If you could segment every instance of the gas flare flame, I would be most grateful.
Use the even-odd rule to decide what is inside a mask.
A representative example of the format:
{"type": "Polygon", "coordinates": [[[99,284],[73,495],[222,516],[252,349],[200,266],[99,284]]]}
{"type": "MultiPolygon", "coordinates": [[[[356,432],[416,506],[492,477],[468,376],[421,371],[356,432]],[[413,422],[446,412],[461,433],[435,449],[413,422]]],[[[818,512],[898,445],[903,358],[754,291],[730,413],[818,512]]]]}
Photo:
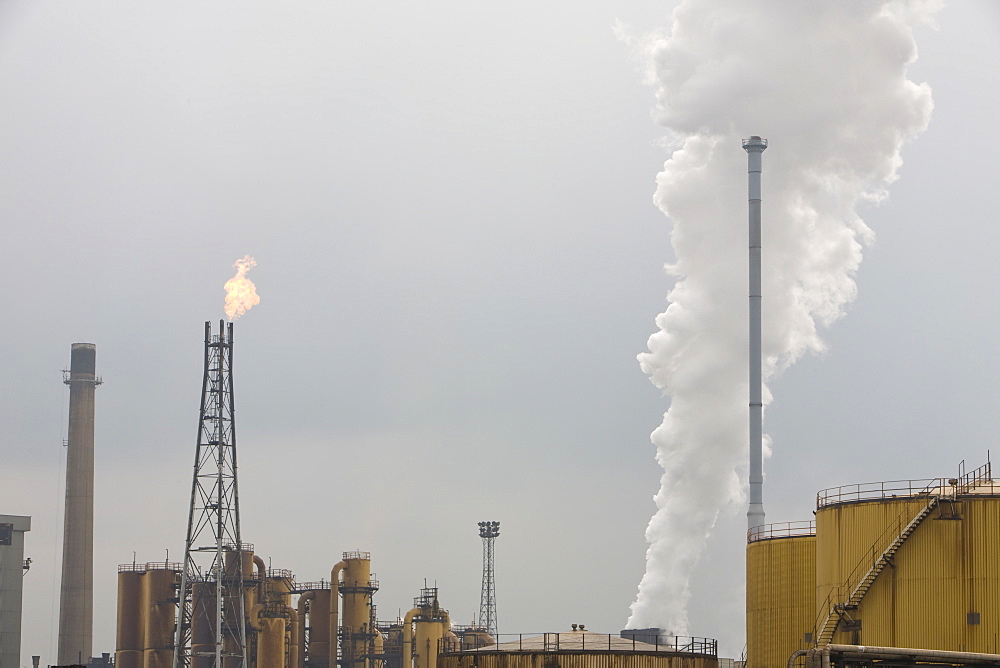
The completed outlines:
{"type": "Polygon", "coordinates": [[[254,258],[246,254],[244,257],[235,261],[233,265],[237,271],[236,275],[227,281],[223,287],[226,291],[225,306],[225,313],[230,321],[234,321],[260,302],[254,283],[246,277],[246,273],[257,264],[254,258]]]}

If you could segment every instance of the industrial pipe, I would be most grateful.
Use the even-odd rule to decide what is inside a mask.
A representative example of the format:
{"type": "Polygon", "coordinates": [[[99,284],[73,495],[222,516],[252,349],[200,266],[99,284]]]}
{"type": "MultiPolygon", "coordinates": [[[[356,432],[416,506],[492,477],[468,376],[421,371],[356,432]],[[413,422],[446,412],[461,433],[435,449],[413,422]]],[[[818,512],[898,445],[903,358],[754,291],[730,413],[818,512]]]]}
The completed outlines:
{"type": "Polygon", "coordinates": [[[811,650],[797,650],[791,654],[787,662],[787,668],[794,668],[795,660],[800,656],[805,656],[810,654],[811,650]]]}
{"type": "Polygon", "coordinates": [[[266,565],[262,557],[255,554],[252,557],[252,562],[256,567],[258,581],[255,588],[256,590],[255,596],[251,596],[252,592],[248,589],[245,593],[246,598],[250,603],[263,602],[267,601],[265,585],[266,579],[266,565]]]}
{"type": "MultiPolygon", "coordinates": [[[[299,621],[298,629],[295,640],[298,656],[298,663],[293,664],[292,668],[304,668],[305,650],[305,623],[307,611],[306,606],[307,601],[315,598],[315,592],[311,590],[301,593],[297,604],[298,612],[297,617],[299,621]]],[[[312,621],[311,615],[310,620],[312,621]]]]}
{"type": "Polygon", "coordinates": [[[248,619],[251,628],[258,632],[263,631],[263,625],[259,622],[260,615],[264,608],[263,603],[256,603],[251,610],[248,619]]]}
{"type": "Polygon", "coordinates": [[[337,657],[339,642],[338,637],[339,615],[339,581],[341,572],[346,568],[347,564],[346,560],[341,560],[331,568],[331,574],[330,626],[329,651],[329,655],[328,664],[329,668],[334,668],[337,664],[337,657]]]}
{"type": "Polygon", "coordinates": [[[289,638],[287,643],[288,651],[288,660],[287,664],[288,668],[294,668],[299,665],[300,660],[299,647],[297,639],[300,635],[304,637],[304,632],[301,628],[300,621],[300,617],[295,609],[286,604],[284,608],[289,617],[291,629],[290,630],[291,638],[289,638]]]}
{"type": "Polygon", "coordinates": [[[412,653],[413,633],[412,624],[414,616],[421,613],[421,608],[413,608],[404,615],[403,626],[402,655],[402,668],[412,668],[412,653]]]}
{"type": "Polygon", "coordinates": [[[878,647],[854,645],[837,645],[831,644],[824,648],[824,663],[829,666],[829,653],[856,655],[860,658],[877,659],[897,659],[901,657],[919,659],[933,659],[940,663],[989,664],[1000,664],[1000,654],[993,654],[925,649],[888,647],[878,647]]]}

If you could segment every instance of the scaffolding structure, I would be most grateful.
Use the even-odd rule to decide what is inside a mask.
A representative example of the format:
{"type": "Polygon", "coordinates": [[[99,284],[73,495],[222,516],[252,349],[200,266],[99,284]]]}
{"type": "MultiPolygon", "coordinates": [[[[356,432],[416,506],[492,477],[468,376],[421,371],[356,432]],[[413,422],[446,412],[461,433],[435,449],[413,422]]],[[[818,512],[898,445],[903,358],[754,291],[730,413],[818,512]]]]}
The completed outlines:
{"type": "Polygon", "coordinates": [[[494,564],[494,546],[495,540],[499,535],[500,521],[484,521],[478,523],[480,536],[483,543],[483,568],[481,598],[478,624],[495,638],[497,635],[497,619],[494,564]]]}
{"type": "Polygon", "coordinates": [[[205,323],[204,367],[197,441],[182,574],[178,593],[179,618],[175,634],[173,668],[248,668],[245,600],[244,595],[246,573],[243,564],[246,549],[241,541],[237,476],[236,437],[232,377],[233,341],[233,324],[220,321],[218,335],[213,335],[210,321],[205,323]],[[208,635],[192,643],[192,628],[196,627],[208,635]],[[200,594],[193,597],[192,592],[197,584],[200,594]]]}

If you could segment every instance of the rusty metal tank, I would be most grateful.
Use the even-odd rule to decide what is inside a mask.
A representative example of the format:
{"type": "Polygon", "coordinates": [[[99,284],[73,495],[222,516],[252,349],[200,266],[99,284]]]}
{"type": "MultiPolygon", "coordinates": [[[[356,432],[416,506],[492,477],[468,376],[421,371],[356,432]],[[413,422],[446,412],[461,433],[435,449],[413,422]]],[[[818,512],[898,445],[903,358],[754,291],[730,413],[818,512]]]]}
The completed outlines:
{"type": "Polygon", "coordinates": [[[144,635],[144,621],[141,608],[141,576],[145,569],[145,565],[123,564],[118,568],[118,594],[115,665],[121,668],[143,668],[144,635]]]}
{"type": "Polygon", "coordinates": [[[210,653],[214,654],[215,650],[214,642],[215,596],[215,582],[199,581],[192,584],[191,651],[192,649],[191,668],[210,668],[214,661],[214,657],[208,656],[198,656],[198,654],[210,653]]]}
{"type": "Polygon", "coordinates": [[[814,522],[795,522],[760,526],[749,530],[746,557],[746,625],[747,641],[746,668],[770,668],[784,665],[795,650],[812,648],[816,609],[816,533],[814,522]]]}
{"type": "Polygon", "coordinates": [[[180,564],[158,563],[147,563],[141,578],[141,613],[143,620],[143,633],[144,641],[143,668],[170,668],[172,664],[174,635],[174,627],[176,619],[176,600],[175,581],[180,570],[180,564]]]}

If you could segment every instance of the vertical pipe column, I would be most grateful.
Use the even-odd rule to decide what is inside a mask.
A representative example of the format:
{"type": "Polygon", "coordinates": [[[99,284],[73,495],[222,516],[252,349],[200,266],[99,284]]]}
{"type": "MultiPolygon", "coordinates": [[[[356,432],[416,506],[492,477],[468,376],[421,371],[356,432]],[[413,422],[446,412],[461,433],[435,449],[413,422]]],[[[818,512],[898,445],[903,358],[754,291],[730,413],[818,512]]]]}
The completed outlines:
{"type": "Polygon", "coordinates": [[[101,381],[96,376],[96,345],[89,343],[73,343],[71,349],[70,376],[63,381],[70,386],[62,572],[60,595],[58,650],[58,664],[65,665],[89,662],[92,651],[94,454],[94,406],[95,388],[101,381]]]}
{"type": "Polygon", "coordinates": [[[765,523],[765,516],[762,498],[763,473],[762,468],[762,353],[761,330],[761,187],[762,153],[767,147],[767,141],[757,136],[743,140],[742,145],[748,154],[749,254],[749,456],[749,490],[748,531],[765,523]]]}

